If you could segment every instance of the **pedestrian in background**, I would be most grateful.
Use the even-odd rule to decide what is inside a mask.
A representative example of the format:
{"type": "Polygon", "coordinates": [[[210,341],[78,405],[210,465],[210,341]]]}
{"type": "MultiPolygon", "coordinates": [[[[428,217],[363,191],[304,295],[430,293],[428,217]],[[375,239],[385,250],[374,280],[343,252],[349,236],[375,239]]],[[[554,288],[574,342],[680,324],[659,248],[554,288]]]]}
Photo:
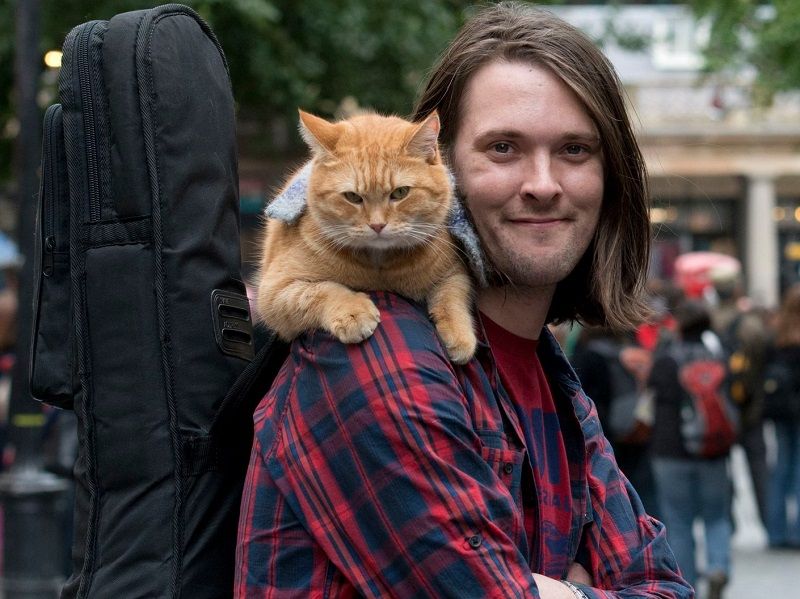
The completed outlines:
{"type": "Polygon", "coordinates": [[[670,542],[682,573],[689,583],[696,587],[699,578],[696,563],[696,549],[693,527],[696,520],[701,520],[704,526],[706,555],[706,577],[708,584],[708,599],[719,599],[730,575],[732,523],[731,518],[732,481],[728,466],[728,458],[734,435],[732,430],[726,447],[712,456],[694,454],[687,440],[687,389],[684,383],[685,366],[699,358],[706,364],[715,364],[719,373],[719,389],[724,387],[725,359],[719,348],[719,341],[711,330],[710,313],[704,301],[687,299],[675,309],[679,337],[655,357],[648,385],[655,394],[655,419],[651,444],[653,467],[660,509],[670,542]]]}
{"type": "Polygon", "coordinates": [[[10,398],[12,371],[15,363],[17,331],[17,304],[19,280],[19,268],[21,264],[21,258],[16,245],[8,236],[0,231],[0,472],[12,458],[6,454],[5,447],[7,431],[8,410],[10,398]]]}
{"type": "Polygon", "coordinates": [[[711,304],[712,327],[720,340],[728,361],[730,394],[740,413],[740,428],[737,442],[744,451],[753,488],[760,520],[766,526],[766,499],[768,480],[767,452],[764,434],[763,399],[764,362],[769,339],[768,329],[763,311],[754,305],[743,293],[741,274],[738,269],[715,268],[708,274],[712,283],[711,304]]]}
{"type": "Polygon", "coordinates": [[[767,496],[766,523],[769,546],[775,548],[800,548],[800,473],[800,365],[800,291],[800,285],[794,285],[785,294],[776,321],[776,333],[774,345],[767,356],[764,379],[764,416],[773,422],[776,441],[776,458],[772,469],[767,496]],[[787,505],[790,501],[794,503],[794,515],[790,516],[787,505]]]}
{"type": "Polygon", "coordinates": [[[652,353],[633,342],[633,333],[623,334],[604,327],[587,327],[582,330],[572,358],[572,363],[586,393],[595,403],[603,430],[613,447],[618,465],[637,491],[648,514],[660,519],[651,465],[649,446],[653,422],[653,407],[652,396],[646,388],[652,362],[652,353]]]}

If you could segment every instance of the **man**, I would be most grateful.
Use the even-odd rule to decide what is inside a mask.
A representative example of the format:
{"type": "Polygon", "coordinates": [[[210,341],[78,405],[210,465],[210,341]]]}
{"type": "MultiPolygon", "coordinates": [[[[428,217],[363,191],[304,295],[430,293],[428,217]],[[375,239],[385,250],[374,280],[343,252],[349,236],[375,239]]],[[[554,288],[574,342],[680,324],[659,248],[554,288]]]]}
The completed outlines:
{"type": "Polygon", "coordinates": [[[740,425],[738,443],[744,449],[761,523],[767,522],[766,493],[769,482],[769,471],[767,463],[767,451],[763,427],[764,381],[765,360],[770,339],[764,311],[754,306],[743,292],[740,268],[718,268],[710,270],[709,277],[713,286],[715,302],[711,314],[713,330],[717,335],[728,358],[730,393],[740,412],[740,425]]]}
{"type": "MultiPolygon", "coordinates": [[[[736,417],[733,406],[719,389],[725,386],[725,356],[711,330],[711,313],[703,300],[690,299],[677,304],[675,311],[679,335],[666,352],[657,352],[648,384],[655,397],[655,420],[652,440],[653,470],[659,502],[676,558],[687,581],[695,585],[699,578],[696,562],[696,548],[693,528],[695,520],[703,520],[706,559],[704,576],[707,581],[707,599],[720,599],[730,576],[732,522],[731,509],[733,483],[729,467],[730,448],[735,439],[736,417]],[[691,398],[696,407],[700,401],[711,403],[719,412],[700,426],[684,413],[686,400],[691,398]],[[692,374],[692,367],[701,369],[701,377],[692,374]],[[688,432],[696,429],[701,432],[692,435],[688,432]]],[[[704,404],[706,413],[713,413],[711,408],[704,404]]]]}
{"type": "Polygon", "coordinates": [[[583,34],[552,16],[517,4],[505,4],[481,10],[462,30],[440,60],[418,105],[417,117],[437,109],[442,119],[442,142],[454,168],[459,188],[492,265],[491,284],[477,293],[480,345],[476,357],[462,368],[451,365],[423,308],[395,295],[373,293],[383,320],[371,339],[347,347],[320,333],[302,337],[255,415],[256,435],[240,520],[236,596],[241,597],[612,597],[620,590],[628,597],[691,597],[692,591],[679,575],[661,524],[646,515],[636,494],[618,470],[593,408],[544,324],[572,318],[618,326],[630,324],[645,313],[641,292],[647,262],[649,237],[643,164],[625,113],[618,81],[601,53],[583,34]]]}

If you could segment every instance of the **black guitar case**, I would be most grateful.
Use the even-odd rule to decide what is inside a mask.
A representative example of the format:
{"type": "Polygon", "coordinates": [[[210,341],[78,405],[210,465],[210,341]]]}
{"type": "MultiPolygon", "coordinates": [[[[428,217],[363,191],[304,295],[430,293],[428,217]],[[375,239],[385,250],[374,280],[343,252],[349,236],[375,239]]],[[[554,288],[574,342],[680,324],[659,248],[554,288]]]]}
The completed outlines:
{"type": "Polygon", "coordinates": [[[45,119],[31,372],[31,394],[47,403],[76,410],[80,444],[75,470],[76,483],[74,569],[61,597],[154,597],[213,598],[231,596],[239,502],[252,436],[252,411],[285,354],[285,347],[268,341],[252,364],[255,348],[248,301],[240,272],[238,187],[234,105],[225,57],[212,31],[190,8],[175,4],[117,15],[108,21],[92,21],[74,28],[65,40],[58,103],[48,109],[45,119]]]}

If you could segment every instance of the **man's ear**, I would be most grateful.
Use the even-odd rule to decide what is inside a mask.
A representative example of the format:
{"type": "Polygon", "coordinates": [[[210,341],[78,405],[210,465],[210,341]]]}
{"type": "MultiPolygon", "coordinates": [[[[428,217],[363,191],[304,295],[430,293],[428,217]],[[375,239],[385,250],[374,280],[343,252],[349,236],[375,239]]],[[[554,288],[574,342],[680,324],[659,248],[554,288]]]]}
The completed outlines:
{"type": "Polygon", "coordinates": [[[431,164],[436,162],[438,157],[438,137],[440,129],[440,123],[438,112],[434,111],[425,119],[418,126],[407,145],[407,149],[410,153],[421,157],[431,164]]]}
{"type": "Polygon", "coordinates": [[[300,133],[303,139],[309,147],[315,153],[332,152],[341,133],[341,131],[338,125],[306,112],[302,110],[298,110],[300,119],[299,128],[300,133]]]}

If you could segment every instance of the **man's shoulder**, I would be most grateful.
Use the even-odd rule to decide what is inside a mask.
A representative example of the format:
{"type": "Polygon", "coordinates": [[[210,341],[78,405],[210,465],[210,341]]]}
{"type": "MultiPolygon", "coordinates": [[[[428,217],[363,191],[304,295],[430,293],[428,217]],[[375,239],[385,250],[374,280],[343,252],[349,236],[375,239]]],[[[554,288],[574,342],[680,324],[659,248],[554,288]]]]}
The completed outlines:
{"type": "Polygon", "coordinates": [[[369,295],[381,313],[381,322],[394,322],[399,326],[420,327],[433,332],[434,328],[427,311],[427,307],[424,303],[412,300],[396,293],[385,291],[370,291],[369,295]]]}
{"type": "Polygon", "coordinates": [[[345,344],[326,333],[317,331],[302,335],[292,343],[290,355],[269,391],[255,412],[256,435],[263,447],[274,447],[275,438],[296,438],[303,431],[312,430],[315,439],[329,438],[337,429],[350,428],[382,430],[389,423],[403,421],[407,415],[422,411],[428,414],[450,414],[465,409],[464,393],[455,370],[440,343],[423,305],[391,293],[376,292],[371,294],[381,313],[381,322],[372,336],[357,344],[345,344]]]}
{"type": "Polygon", "coordinates": [[[314,331],[303,334],[292,342],[289,357],[268,393],[276,404],[296,404],[300,409],[307,410],[310,403],[363,395],[367,401],[387,392],[397,394],[401,391],[398,386],[406,387],[456,381],[454,370],[423,304],[389,292],[371,292],[370,295],[381,313],[381,321],[371,336],[359,343],[345,344],[323,331],[314,331]],[[382,385],[388,385],[391,389],[378,389],[382,385]]]}
{"type": "Polygon", "coordinates": [[[414,352],[446,355],[439,339],[433,323],[430,319],[425,305],[394,293],[383,291],[374,291],[369,294],[380,313],[380,323],[371,336],[359,343],[351,344],[342,343],[326,332],[318,330],[301,335],[293,344],[292,351],[301,361],[336,356],[350,359],[355,363],[373,356],[377,359],[385,358],[387,353],[402,355],[413,354],[414,352]]]}

